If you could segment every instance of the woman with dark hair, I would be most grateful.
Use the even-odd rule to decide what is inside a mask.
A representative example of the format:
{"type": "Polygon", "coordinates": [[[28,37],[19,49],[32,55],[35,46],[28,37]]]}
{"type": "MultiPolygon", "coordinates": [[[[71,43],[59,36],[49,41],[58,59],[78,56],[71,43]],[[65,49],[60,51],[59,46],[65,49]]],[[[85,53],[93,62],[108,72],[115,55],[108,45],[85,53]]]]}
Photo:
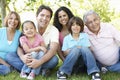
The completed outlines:
{"type": "Polygon", "coordinates": [[[63,7],[58,8],[56,12],[55,12],[53,24],[59,31],[59,45],[60,43],[58,50],[58,54],[61,60],[64,61],[66,54],[63,54],[63,51],[62,53],[61,49],[63,42],[63,38],[69,33],[68,29],[67,24],[70,18],[72,18],[74,16],[72,12],[66,7],[62,6],[63,7]]]}
{"type": "MultiPolygon", "coordinates": [[[[0,44],[4,44],[0,46],[0,75],[5,75],[11,71],[9,63],[7,60],[8,58],[16,60],[14,59],[16,58],[11,57],[7,57],[8,54],[11,55],[11,53],[15,53],[13,54],[17,56],[17,54],[16,54],[19,44],[19,38],[21,34],[21,32],[19,30],[21,23],[19,14],[13,11],[12,11],[5,17],[4,21],[5,19],[4,23],[5,27],[0,28],[0,35],[1,33],[0,40],[0,44]]],[[[18,63],[15,65],[14,66],[16,69],[20,71],[21,67],[20,60],[18,61],[19,60],[15,61],[18,63]],[[17,65],[19,62],[19,66],[17,65]]]]}

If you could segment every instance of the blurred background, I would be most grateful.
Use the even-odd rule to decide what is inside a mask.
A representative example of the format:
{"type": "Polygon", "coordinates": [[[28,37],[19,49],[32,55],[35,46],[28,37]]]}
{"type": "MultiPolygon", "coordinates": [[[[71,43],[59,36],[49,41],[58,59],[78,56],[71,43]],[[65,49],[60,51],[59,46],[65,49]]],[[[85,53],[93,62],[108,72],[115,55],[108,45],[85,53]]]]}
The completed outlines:
{"type": "MultiPolygon", "coordinates": [[[[120,0],[0,0],[0,27],[4,26],[3,25],[4,18],[9,12],[10,11],[15,11],[19,13],[21,18],[21,20],[22,22],[26,20],[31,20],[35,22],[36,24],[36,17],[35,19],[36,13],[36,11],[41,4],[43,4],[47,5],[51,7],[54,13],[60,6],[65,6],[69,8],[73,13],[76,16],[78,16],[82,18],[84,13],[89,10],[93,10],[97,12],[100,16],[101,17],[101,21],[105,22],[109,22],[115,26],[116,28],[120,30],[120,5],[119,7],[120,3],[120,0]]],[[[52,22],[53,18],[52,20],[51,18],[51,24],[52,22]]]]}

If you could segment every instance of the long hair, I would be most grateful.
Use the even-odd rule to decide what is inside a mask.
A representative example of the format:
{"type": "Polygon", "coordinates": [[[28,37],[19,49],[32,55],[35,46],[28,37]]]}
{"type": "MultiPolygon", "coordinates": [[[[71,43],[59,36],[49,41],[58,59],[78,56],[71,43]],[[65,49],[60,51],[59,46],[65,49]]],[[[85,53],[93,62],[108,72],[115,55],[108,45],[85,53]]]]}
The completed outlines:
{"type": "Polygon", "coordinates": [[[74,16],[72,12],[66,7],[63,6],[61,7],[56,11],[54,17],[53,24],[61,33],[61,31],[63,27],[60,23],[58,17],[58,13],[63,10],[65,12],[66,12],[69,18],[69,19],[73,17],[74,16]]]}

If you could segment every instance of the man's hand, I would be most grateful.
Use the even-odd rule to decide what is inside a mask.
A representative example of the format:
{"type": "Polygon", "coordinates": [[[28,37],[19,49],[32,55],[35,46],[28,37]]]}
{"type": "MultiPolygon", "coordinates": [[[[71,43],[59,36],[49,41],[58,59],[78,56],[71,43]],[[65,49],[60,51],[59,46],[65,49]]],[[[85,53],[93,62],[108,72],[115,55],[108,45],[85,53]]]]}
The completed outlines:
{"type": "Polygon", "coordinates": [[[33,68],[37,68],[42,65],[38,64],[40,63],[40,61],[36,59],[34,59],[30,58],[32,59],[28,59],[26,60],[30,62],[26,64],[29,65],[27,66],[33,68]]]}

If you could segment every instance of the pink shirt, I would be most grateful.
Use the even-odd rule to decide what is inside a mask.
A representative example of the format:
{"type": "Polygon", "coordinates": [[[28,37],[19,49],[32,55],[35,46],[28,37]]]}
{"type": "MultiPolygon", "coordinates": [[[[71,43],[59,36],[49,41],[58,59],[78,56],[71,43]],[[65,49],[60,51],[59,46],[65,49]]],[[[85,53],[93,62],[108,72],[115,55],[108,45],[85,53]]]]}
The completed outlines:
{"type": "Polygon", "coordinates": [[[61,33],[60,31],[59,34],[59,40],[60,46],[62,46],[64,37],[61,33]]]}
{"type": "Polygon", "coordinates": [[[117,43],[120,43],[120,32],[116,29],[115,28],[115,27],[107,23],[101,23],[101,27],[99,32],[98,35],[96,35],[88,30],[89,29],[85,28],[85,32],[89,35],[90,39],[91,45],[92,50],[95,57],[99,62],[106,66],[109,66],[114,64],[117,63],[118,59],[119,61],[119,47],[117,43]]]}
{"type": "Polygon", "coordinates": [[[38,34],[36,34],[35,37],[35,39],[33,43],[31,44],[27,38],[28,37],[24,36],[20,37],[20,44],[23,45],[24,43],[28,45],[30,49],[31,48],[34,48],[41,45],[41,42],[43,42],[43,38],[38,34]]]}

